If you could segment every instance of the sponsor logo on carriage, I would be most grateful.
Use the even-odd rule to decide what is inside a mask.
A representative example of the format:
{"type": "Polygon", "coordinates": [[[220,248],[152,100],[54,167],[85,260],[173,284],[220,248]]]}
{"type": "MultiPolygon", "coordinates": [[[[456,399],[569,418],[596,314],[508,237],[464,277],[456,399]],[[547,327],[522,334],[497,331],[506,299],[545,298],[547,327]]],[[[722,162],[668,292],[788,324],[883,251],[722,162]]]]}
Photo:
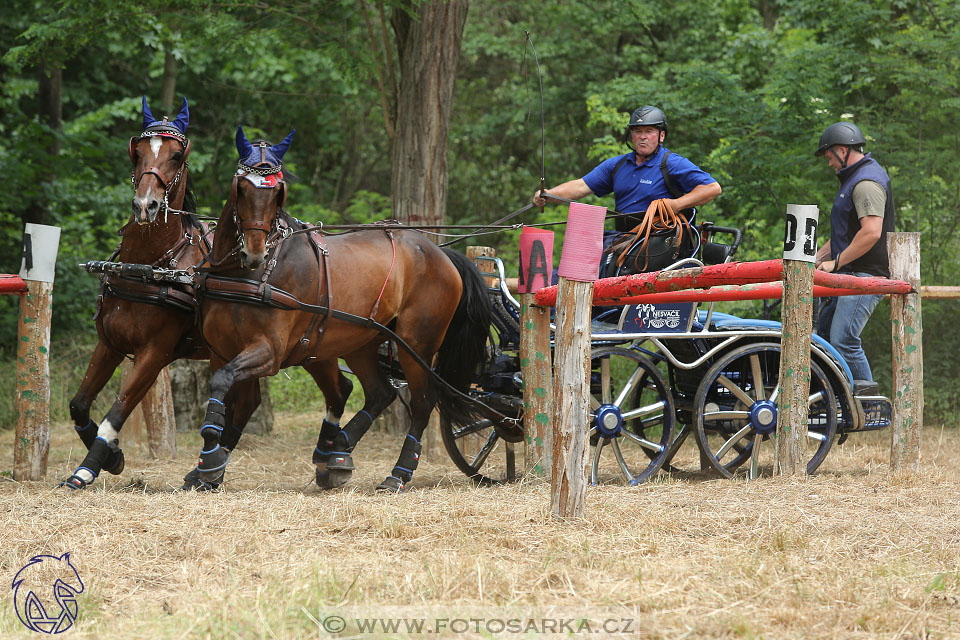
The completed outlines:
{"type": "Polygon", "coordinates": [[[675,329],[680,328],[681,318],[681,314],[679,309],[675,308],[665,308],[650,304],[642,304],[636,305],[637,319],[637,323],[640,328],[660,329],[664,328],[675,329]]]}
{"type": "Polygon", "coordinates": [[[78,613],[77,596],[84,591],[84,585],[76,569],[71,562],[70,553],[65,553],[61,556],[45,555],[38,555],[31,558],[16,574],[11,585],[13,592],[15,611],[21,623],[32,631],[47,634],[59,634],[71,628],[76,620],[78,613]]]}

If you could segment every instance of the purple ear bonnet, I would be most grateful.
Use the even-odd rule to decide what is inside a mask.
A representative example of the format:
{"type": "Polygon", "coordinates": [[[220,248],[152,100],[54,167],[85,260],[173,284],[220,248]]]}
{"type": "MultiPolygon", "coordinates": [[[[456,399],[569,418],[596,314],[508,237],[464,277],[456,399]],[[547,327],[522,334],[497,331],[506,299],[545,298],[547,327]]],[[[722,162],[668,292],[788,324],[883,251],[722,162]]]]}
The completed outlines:
{"type": "Polygon", "coordinates": [[[146,95],[142,97],[142,114],[143,118],[142,131],[151,135],[171,135],[178,138],[185,138],[187,128],[189,124],[189,112],[187,99],[184,96],[180,111],[174,120],[171,122],[165,117],[161,119],[157,119],[153,114],[147,103],[146,95]]]}
{"type": "Polygon", "coordinates": [[[256,144],[252,144],[246,137],[241,126],[238,126],[236,137],[236,145],[239,157],[239,169],[246,173],[253,173],[261,175],[266,175],[280,172],[282,168],[282,159],[292,141],[295,131],[294,129],[280,144],[270,146],[266,141],[260,141],[256,144]]]}

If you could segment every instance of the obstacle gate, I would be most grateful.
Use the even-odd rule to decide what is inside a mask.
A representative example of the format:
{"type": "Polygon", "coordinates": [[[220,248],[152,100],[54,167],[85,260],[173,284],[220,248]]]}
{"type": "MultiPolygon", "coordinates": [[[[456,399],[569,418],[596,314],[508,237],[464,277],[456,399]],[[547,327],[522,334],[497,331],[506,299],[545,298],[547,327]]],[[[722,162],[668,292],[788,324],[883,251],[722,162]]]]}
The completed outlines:
{"type": "MultiPolygon", "coordinates": [[[[919,467],[919,450],[923,403],[918,234],[890,234],[891,279],[858,277],[814,271],[815,237],[791,241],[788,227],[783,259],[751,263],[730,263],[665,272],[655,272],[597,280],[603,215],[580,206],[571,207],[558,285],[536,287],[537,279],[529,276],[543,271],[528,265],[521,266],[521,326],[521,345],[529,345],[521,360],[524,380],[537,381],[524,387],[525,423],[528,452],[551,468],[551,502],[555,517],[582,517],[585,491],[589,405],[590,306],[783,298],[784,317],[781,365],[781,417],[777,426],[777,472],[784,474],[805,473],[796,442],[806,435],[792,425],[804,425],[810,383],[811,298],[868,293],[892,295],[894,413],[890,463],[892,471],[916,471],[919,467]],[[549,375],[549,307],[556,307],[555,359],[552,380],[549,375]],[[572,266],[564,273],[564,262],[572,266]],[[569,249],[575,253],[566,260],[569,249]]],[[[794,217],[793,229],[815,234],[816,224],[809,224],[809,209],[790,205],[787,218],[794,217]],[[807,224],[797,224],[795,219],[807,216],[807,224]]],[[[521,241],[521,260],[544,252],[529,252],[530,243],[521,241]]]]}

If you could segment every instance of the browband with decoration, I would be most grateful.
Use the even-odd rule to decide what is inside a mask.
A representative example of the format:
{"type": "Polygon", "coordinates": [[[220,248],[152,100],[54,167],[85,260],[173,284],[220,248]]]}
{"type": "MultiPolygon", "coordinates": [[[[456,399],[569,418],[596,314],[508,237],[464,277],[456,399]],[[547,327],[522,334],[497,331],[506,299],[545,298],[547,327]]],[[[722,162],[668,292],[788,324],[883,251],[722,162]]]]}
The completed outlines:
{"type": "Polygon", "coordinates": [[[272,168],[273,173],[266,174],[255,171],[262,171],[267,168],[254,169],[241,164],[237,172],[237,176],[242,176],[250,182],[257,188],[271,189],[277,186],[283,179],[283,173],[277,168],[272,168]]]}
{"type": "Polygon", "coordinates": [[[254,174],[260,176],[270,176],[276,174],[281,174],[280,177],[282,180],[282,161],[275,166],[250,166],[241,161],[238,164],[237,175],[246,174],[254,174]]]}
{"type": "Polygon", "coordinates": [[[177,129],[170,126],[165,126],[161,124],[161,125],[149,127],[140,134],[139,138],[142,139],[157,136],[174,138],[186,147],[186,136],[177,129]]]}

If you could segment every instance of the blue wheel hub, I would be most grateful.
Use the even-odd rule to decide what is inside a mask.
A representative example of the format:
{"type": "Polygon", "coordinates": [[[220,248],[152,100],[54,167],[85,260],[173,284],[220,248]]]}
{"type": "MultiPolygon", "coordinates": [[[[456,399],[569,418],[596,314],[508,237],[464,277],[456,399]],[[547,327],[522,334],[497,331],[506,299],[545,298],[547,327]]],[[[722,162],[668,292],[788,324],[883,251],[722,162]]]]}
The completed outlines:
{"type": "Polygon", "coordinates": [[[765,435],[772,434],[776,428],[778,414],[776,404],[768,400],[762,400],[753,404],[749,412],[750,422],[753,429],[757,432],[765,435]]]}
{"type": "Polygon", "coordinates": [[[608,438],[612,438],[619,435],[623,426],[623,419],[619,408],[614,405],[608,404],[604,404],[599,407],[595,413],[594,422],[598,433],[601,437],[608,438]]]}

